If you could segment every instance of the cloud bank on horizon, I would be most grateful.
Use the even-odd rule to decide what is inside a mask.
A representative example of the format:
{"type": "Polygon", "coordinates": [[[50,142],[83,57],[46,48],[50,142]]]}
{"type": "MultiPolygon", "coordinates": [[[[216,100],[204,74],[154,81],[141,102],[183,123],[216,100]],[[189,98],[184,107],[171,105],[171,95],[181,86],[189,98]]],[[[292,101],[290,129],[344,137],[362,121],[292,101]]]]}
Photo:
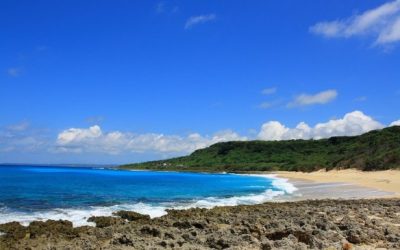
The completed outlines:
{"type": "MultiPolygon", "coordinates": [[[[44,150],[56,154],[97,153],[115,155],[123,153],[144,153],[149,152],[157,154],[166,154],[170,153],[179,154],[187,154],[199,149],[204,148],[218,142],[230,141],[259,140],[273,141],[297,139],[317,139],[328,138],[334,136],[350,136],[359,135],[372,130],[381,129],[387,126],[360,111],[354,111],[344,115],[342,118],[334,119],[311,126],[304,122],[301,122],[293,128],[288,127],[278,121],[268,121],[263,124],[256,136],[243,136],[231,130],[220,131],[210,136],[193,133],[186,136],[176,135],[168,135],[153,133],[149,133],[139,134],[130,132],[112,131],[107,132],[103,131],[99,125],[94,125],[87,128],[72,128],[66,129],[60,132],[55,140],[52,140],[42,136],[36,136],[28,132],[29,128],[27,123],[14,125],[0,130],[0,152],[7,152],[15,150],[20,151],[31,151],[44,150]]],[[[400,119],[388,125],[389,126],[400,126],[400,119]]]]}
{"type": "Polygon", "coordinates": [[[97,152],[113,154],[117,154],[126,151],[139,153],[149,151],[161,153],[169,153],[173,152],[184,153],[190,153],[197,149],[203,148],[215,143],[225,141],[230,141],[247,140],[247,137],[241,136],[230,130],[220,131],[211,136],[203,136],[197,133],[192,133],[186,136],[157,134],[155,133],[137,134],[129,132],[111,131],[113,132],[103,132],[98,124],[87,128],[70,128],[59,133],[56,143],[57,151],[62,152],[97,152]]]}

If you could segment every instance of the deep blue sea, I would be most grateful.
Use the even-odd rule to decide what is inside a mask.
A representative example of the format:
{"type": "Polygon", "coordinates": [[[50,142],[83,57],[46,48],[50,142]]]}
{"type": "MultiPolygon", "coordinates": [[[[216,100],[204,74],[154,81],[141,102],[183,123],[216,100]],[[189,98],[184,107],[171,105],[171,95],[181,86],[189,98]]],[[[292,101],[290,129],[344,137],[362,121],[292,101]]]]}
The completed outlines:
{"type": "Polygon", "coordinates": [[[125,209],[147,214],[153,217],[165,214],[165,209],[170,208],[211,207],[219,205],[231,205],[260,203],[293,192],[296,188],[284,180],[266,176],[226,174],[213,174],[145,171],[128,171],[82,167],[20,166],[0,166],[0,223],[12,221],[18,221],[26,224],[34,220],[59,219],[67,219],[73,221],[75,226],[87,224],[87,218],[94,215],[111,215],[113,211],[125,209]]]}

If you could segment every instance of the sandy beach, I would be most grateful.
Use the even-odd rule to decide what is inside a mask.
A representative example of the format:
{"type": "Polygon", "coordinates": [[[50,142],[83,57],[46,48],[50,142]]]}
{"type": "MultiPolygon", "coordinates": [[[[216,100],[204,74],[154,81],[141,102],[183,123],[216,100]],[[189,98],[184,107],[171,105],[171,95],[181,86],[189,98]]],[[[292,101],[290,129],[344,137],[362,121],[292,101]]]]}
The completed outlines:
{"type": "MultiPolygon", "coordinates": [[[[283,171],[273,172],[279,177],[291,179],[291,182],[299,184],[303,181],[310,182],[314,182],[317,186],[318,184],[335,183],[344,185],[346,184],[361,187],[386,193],[385,197],[400,197],[400,171],[398,170],[374,171],[368,172],[350,169],[346,170],[317,171],[309,173],[299,172],[289,172],[283,171]]],[[[383,196],[378,194],[377,196],[383,196]]]]}

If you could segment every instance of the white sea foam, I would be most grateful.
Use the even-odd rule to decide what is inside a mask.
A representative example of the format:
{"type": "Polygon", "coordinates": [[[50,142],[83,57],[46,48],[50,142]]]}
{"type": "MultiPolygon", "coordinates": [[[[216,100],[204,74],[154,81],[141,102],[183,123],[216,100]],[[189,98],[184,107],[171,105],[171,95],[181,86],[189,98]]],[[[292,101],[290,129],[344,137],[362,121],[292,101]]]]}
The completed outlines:
{"type": "Polygon", "coordinates": [[[87,222],[87,219],[92,216],[111,216],[113,212],[124,210],[133,211],[144,214],[148,214],[152,217],[158,217],[166,214],[165,207],[161,206],[153,206],[143,203],[138,203],[134,204],[125,204],[117,205],[106,207],[91,207],[84,209],[74,208],[76,209],[54,209],[49,211],[28,213],[23,212],[3,211],[0,212],[0,224],[1,224],[13,221],[17,221],[26,226],[31,222],[37,220],[37,221],[54,220],[68,220],[72,222],[75,227],[80,226],[86,225],[90,225],[94,226],[95,224],[91,222],[87,222]]]}
{"type": "Polygon", "coordinates": [[[298,190],[293,184],[288,181],[288,179],[277,177],[276,175],[272,174],[242,174],[240,175],[254,176],[261,177],[269,179],[272,179],[272,185],[276,188],[280,190],[281,190],[287,194],[291,194],[296,191],[298,190]]]}
{"type": "Polygon", "coordinates": [[[240,196],[236,196],[224,198],[210,197],[195,201],[182,203],[164,203],[157,205],[153,205],[144,203],[126,204],[117,205],[106,207],[93,207],[82,209],[54,209],[49,211],[28,213],[20,212],[7,211],[7,209],[0,209],[0,224],[13,221],[17,221],[24,225],[29,225],[29,223],[36,220],[43,221],[50,219],[55,220],[68,220],[72,222],[75,227],[85,225],[90,225],[94,226],[95,223],[87,222],[87,219],[92,216],[111,216],[113,212],[123,210],[134,211],[143,214],[148,214],[152,218],[161,216],[167,214],[166,209],[186,209],[198,207],[201,208],[212,208],[216,206],[233,206],[245,204],[248,205],[262,203],[286,194],[291,194],[298,189],[286,179],[278,178],[272,175],[253,175],[256,176],[272,179],[272,184],[275,189],[266,189],[263,193],[240,196]]]}

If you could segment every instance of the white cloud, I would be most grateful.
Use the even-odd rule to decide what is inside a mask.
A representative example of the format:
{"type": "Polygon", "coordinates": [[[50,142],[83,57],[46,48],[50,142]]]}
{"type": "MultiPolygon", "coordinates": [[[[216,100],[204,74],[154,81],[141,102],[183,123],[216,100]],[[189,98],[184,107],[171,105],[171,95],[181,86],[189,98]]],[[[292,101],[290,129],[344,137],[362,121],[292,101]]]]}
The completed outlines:
{"type": "Polygon", "coordinates": [[[328,37],[343,37],[347,38],[355,36],[366,35],[370,35],[375,37],[375,44],[387,44],[400,41],[400,0],[394,0],[396,1],[389,2],[373,9],[368,10],[358,15],[353,16],[343,20],[339,20],[324,22],[320,22],[310,27],[310,32],[328,37]]]}
{"type": "Polygon", "coordinates": [[[389,126],[389,127],[394,126],[400,126],[400,120],[396,120],[398,121],[393,121],[389,126]]]}
{"type": "Polygon", "coordinates": [[[65,145],[69,143],[74,141],[76,142],[80,142],[83,140],[100,137],[102,134],[102,132],[98,124],[87,129],[73,128],[68,129],[59,134],[57,140],[60,145],[65,145]]]}
{"type": "MultiPolygon", "coordinates": [[[[138,133],[115,131],[103,131],[100,126],[96,125],[86,128],[72,128],[61,131],[55,140],[50,137],[47,131],[33,129],[25,122],[0,128],[0,155],[12,152],[65,153],[89,153],[111,155],[138,153],[158,154],[167,157],[186,154],[219,142],[230,141],[236,141],[253,139],[268,140],[312,139],[328,138],[334,136],[345,136],[358,135],[373,130],[386,127],[379,122],[359,111],[354,111],[344,115],[341,119],[334,119],[311,126],[304,122],[300,122],[297,126],[290,128],[278,121],[269,121],[263,124],[260,130],[250,133],[249,137],[240,135],[232,130],[221,131],[209,136],[196,133],[192,133],[185,136],[179,135],[168,135],[156,133],[138,133]]],[[[400,120],[392,122],[389,126],[400,125],[400,120]]]]}
{"type": "Polygon", "coordinates": [[[312,138],[315,139],[328,138],[334,136],[346,136],[359,135],[366,132],[377,129],[381,129],[385,126],[360,111],[354,111],[349,113],[348,113],[341,119],[334,119],[324,123],[318,123],[313,128],[304,122],[299,123],[295,128],[289,128],[277,121],[271,121],[263,124],[258,135],[259,139],[266,140],[279,140],[302,139],[308,139],[312,138]]]}
{"type": "Polygon", "coordinates": [[[216,133],[212,136],[203,136],[197,133],[192,133],[185,137],[176,135],[168,135],[152,133],[140,134],[136,134],[128,132],[113,131],[104,133],[98,125],[87,128],[72,128],[62,131],[58,136],[57,141],[58,151],[65,152],[99,152],[103,153],[116,154],[124,152],[147,152],[170,153],[190,153],[197,149],[206,147],[210,145],[218,142],[236,140],[247,140],[247,138],[243,137],[232,131],[228,130],[216,133]]]}
{"type": "Polygon", "coordinates": [[[261,130],[258,135],[259,138],[263,140],[282,140],[283,136],[287,133],[289,129],[287,128],[279,122],[277,121],[271,121],[264,123],[261,128],[261,130]]]}
{"type": "Polygon", "coordinates": [[[276,93],[277,89],[276,87],[270,87],[272,88],[267,88],[263,89],[261,93],[264,95],[270,95],[276,93]]]}
{"type": "Polygon", "coordinates": [[[330,22],[322,22],[318,23],[311,27],[310,26],[310,31],[316,34],[318,34],[322,35],[326,37],[333,37],[340,36],[341,33],[345,26],[342,22],[338,21],[334,21],[330,22]]]}
{"type": "Polygon", "coordinates": [[[20,152],[35,151],[40,149],[44,149],[47,144],[47,138],[41,133],[43,132],[30,128],[30,127],[28,122],[20,122],[22,123],[15,124],[0,128],[0,152],[7,152],[16,151],[20,152]]]}
{"type": "Polygon", "coordinates": [[[207,14],[209,15],[204,15],[194,16],[190,17],[186,22],[184,27],[185,29],[189,29],[196,25],[212,21],[216,19],[216,15],[214,14],[207,14]]]}
{"type": "Polygon", "coordinates": [[[400,15],[397,19],[384,30],[380,33],[378,38],[376,42],[379,44],[384,44],[396,42],[400,41],[400,15]]]}
{"type": "Polygon", "coordinates": [[[288,104],[288,107],[303,106],[318,104],[324,104],[328,103],[332,101],[336,98],[338,94],[336,90],[328,90],[313,94],[302,94],[296,97],[293,101],[288,104]]]}
{"type": "Polygon", "coordinates": [[[30,124],[28,123],[30,122],[24,121],[16,124],[14,124],[7,126],[7,129],[13,131],[23,131],[29,128],[30,124]]]}

